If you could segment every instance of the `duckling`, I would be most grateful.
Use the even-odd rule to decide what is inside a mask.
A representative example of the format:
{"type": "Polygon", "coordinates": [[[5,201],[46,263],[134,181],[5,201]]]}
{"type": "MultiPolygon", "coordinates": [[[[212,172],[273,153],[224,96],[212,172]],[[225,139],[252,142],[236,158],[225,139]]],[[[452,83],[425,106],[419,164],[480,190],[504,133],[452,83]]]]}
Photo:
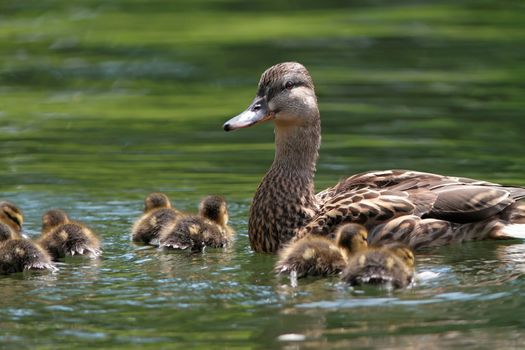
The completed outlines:
{"type": "Polygon", "coordinates": [[[394,243],[396,244],[391,244],[384,247],[388,249],[394,253],[406,266],[409,270],[413,271],[415,264],[415,257],[411,249],[407,246],[401,243],[394,243]]]}
{"type": "Polygon", "coordinates": [[[228,221],[228,217],[227,204],[224,198],[217,196],[207,196],[201,202],[199,208],[199,215],[185,215],[179,218],[160,232],[160,247],[165,247],[177,249],[186,249],[190,248],[191,251],[202,251],[205,247],[218,248],[229,246],[233,237],[234,233],[233,229],[227,225],[228,221]]]}
{"type": "Polygon", "coordinates": [[[297,278],[309,276],[322,276],[333,275],[341,272],[346,266],[349,256],[357,252],[367,248],[367,231],[362,225],[349,223],[341,226],[336,230],[335,237],[335,241],[329,239],[325,237],[314,235],[308,235],[288,245],[279,252],[279,259],[275,267],[275,271],[279,274],[296,274],[297,278]]]}
{"type": "Polygon", "coordinates": [[[91,230],[82,223],[71,221],[66,213],[59,209],[54,209],[46,212],[42,217],[42,233],[37,242],[48,252],[55,261],[66,256],[79,255],[85,255],[94,258],[101,254],[100,240],[91,230]]]}
{"type": "Polygon", "coordinates": [[[155,192],[149,194],[144,201],[144,213],[134,224],[132,228],[132,242],[154,245],[158,245],[159,233],[163,227],[172,222],[180,215],[179,211],[172,207],[168,197],[162,193],[155,192]]]}
{"type": "Polygon", "coordinates": [[[11,227],[4,223],[0,223],[0,274],[6,274],[20,272],[27,270],[46,270],[56,271],[57,269],[53,264],[48,253],[38,245],[27,239],[18,238],[18,235],[13,231],[11,227]]]}
{"type": "Polygon", "coordinates": [[[24,220],[23,215],[19,208],[10,202],[6,201],[0,201],[0,222],[6,224],[13,230],[13,234],[15,234],[16,238],[23,238],[21,233],[24,220]]]}
{"type": "Polygon", "coordinates": [[[408,247],[401,244],[394,244],[396,245],[373,248],[360,252],[350,259],[347,266],[343,271],[341,280],[352,285],[372,284],[387,285],[396,288],[404,288],[412,283],[414,274],[414,256],[412,252],[408,247]]]}

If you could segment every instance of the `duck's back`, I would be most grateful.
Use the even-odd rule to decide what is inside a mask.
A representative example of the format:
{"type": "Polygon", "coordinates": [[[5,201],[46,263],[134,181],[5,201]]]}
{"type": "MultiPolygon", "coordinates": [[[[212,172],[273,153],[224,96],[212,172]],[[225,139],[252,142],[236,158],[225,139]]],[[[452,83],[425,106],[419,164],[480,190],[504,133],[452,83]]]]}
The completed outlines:
{"type": "Polygon", "coordinates": [[[52,264],[50,257],[43,249],[34,243],[26,239],[12,239],[5,242],[0,246],[0,274],[5,274],[21,272],[25,270],[35,269],[39,270],[46,269],[54,270],[55,268],[52,264]]]}
{"type": "MultiPolygon", "coordinates": [[[[357,174],[342,181],[335,186],[319,193],[315,196],[319,202],[319,208],[317,216],[301,230],[299,237],[310,233],[328,235],[340,224],[347,221],[361,223],[371,230],[394,220],[404,227],[397,227],[395,231],[401,231],[406,225],[419,226],[422,235],[428,235],[414,240],[415,230],[401,240],[415,248],[428,246],[427,241],[435,245],[447,244],[452,241],[498,238],[504,236],[504,225],[525,223],[525,207],[520,205],[519,201],[525,198],[525,189],[466,178],[445,176],[435,174],[404,170],[388,170],[357,174]],[[480,225],[491,228],[480,233],[480,225]],[[436,237],[429,237],[435,233],[436,237]]],[[[376,240],[384,237],[386,242],[391,240],[388,233],[374,236],[376,240]]]]}

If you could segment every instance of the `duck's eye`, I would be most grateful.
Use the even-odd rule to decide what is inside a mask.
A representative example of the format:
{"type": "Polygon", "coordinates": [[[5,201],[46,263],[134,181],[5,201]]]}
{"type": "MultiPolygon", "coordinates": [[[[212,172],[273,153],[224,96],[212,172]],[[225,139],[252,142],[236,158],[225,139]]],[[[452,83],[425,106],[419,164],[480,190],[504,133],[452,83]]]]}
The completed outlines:
{"type": "Polygon", "coordinates": [[[294,82],[290,81],[287,81],[285,84],[285,89],[291,90],[295,85],[294,82]]]}

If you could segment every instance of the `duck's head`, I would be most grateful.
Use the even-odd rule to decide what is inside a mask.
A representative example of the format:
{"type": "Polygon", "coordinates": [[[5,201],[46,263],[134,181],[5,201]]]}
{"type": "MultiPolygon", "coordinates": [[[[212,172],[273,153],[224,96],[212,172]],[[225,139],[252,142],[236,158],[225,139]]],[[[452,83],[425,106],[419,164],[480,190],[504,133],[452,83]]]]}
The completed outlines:
{"type": "Polygon", "coordinates": [[[352,253],[367,249],[368,245],[367,240],[368,233],[366,228],[359,224],[349,223],[343,225],[339,227],[336,233],[336,241],[338,245],[343,248],[352,253]]]}
{"type": "Polygon", "coordinates": [[[415,258],[413,253],[410,248],[402,244],[394,244],[387,247],[409,267],[409,268],[413,268],[415,264],[415,258]]]}
{"type": "Polygon", "coordinates": [[[295,62],[287,62],[277,64],[269,68],[262,75],[258,87],[257,94],[253,101],[245,111],[226,122],[223,126],[225,131],[229,131],[249,127],[256,124],[271,120],[278,126],[284,126],[291,125],[300,126],[317,125],[319,122],[319,115],[313,81],[309,73],[305,67],[299,63],[295,62]]]}
{"type": "Polygon", "coordinates": [[[7,201],[0,201],[0,221],[10,226],[15,232],[19,232],[22,230],[22,226],[24,221],[23,215],[19,208],[18,208],[13,204],[7,201]]]}
{"type": "Polygon", "coordinates": [[[168,197],[164,194],[159,192],[153,192],[155,193],[150,193],[146,198],[144,202],[144,212],[147,212],[153,209],[160,208],[171,208],[171,204],[168,197]]]}
{"type": "Polygon", "coordinates": [[[199,207],[199,211],[200,215],[219,224],[223,226],[227,224],[229,219],[227,207],[227,204],[224,198],[219,196],[206,196],[201,202],[199,207]]]}
{"type": "Polygon", "coordinates": [[[6,224],[0,222],[0,242],[6,241],[13,238],[13,232],[11,228],[6,224]]]}
{"type": "Polygon", "coordinates": [[[44,213],[42,217],[42,231],[45,232],[59,225],[67,223],[69,219],[68,215],[63,210],[57,209],[53,209],[44,213]]]}

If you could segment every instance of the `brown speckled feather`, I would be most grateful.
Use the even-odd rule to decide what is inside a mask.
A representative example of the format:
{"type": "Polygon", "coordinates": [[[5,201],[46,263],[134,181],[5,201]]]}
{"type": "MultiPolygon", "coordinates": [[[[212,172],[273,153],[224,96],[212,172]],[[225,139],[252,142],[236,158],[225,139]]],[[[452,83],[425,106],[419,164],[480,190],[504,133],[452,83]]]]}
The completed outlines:
{"type": "Polygon", "coordinates": [[[415,250],[431,247],[440,246],[468,241],[488,239],[509,239],[501,232],[506,223],[502,220],[491,218],[481,221],[461,224],[437,219],[426,219],[413,215],[408,215],[394,219],[376,227],[369,234],[369,243],[372,245],[380,245],[398,242],[403,243],[415,250]]]}
{"type": "Polygon", "coordinates": [[[313,195],[313,187],[299,178],[287,174],[285,170],[277,168],[269,171],[258,188],[251,207],[249,221],[250,233],[249,237],[252,248],[257,251],[270,252],[276,252],[281,244],[285,243],[295,236],[298,230],[310,221],[315,213],[314,209],[316,205],[313,195]],[[292,191],[298,191],[287,197],[282,197],[281,194],[292,191]]]}
{"type": "MultiPolygon", "coordinates": [[[[356,222],[361,223],[372,229],[380,225],[380,229],[375,229],[371,235],[371,243],[382,241],[397,241],[404,242],[416,249],[429,246],[434,246],[474,239],[497,238],[504,223],[498,221],[498,214],[504,215],[506,209],[525,196],[525,190],[520,188],[506,187],[497,184],[465,178],[450,177],[433,174],[410,171],[396,170],[358,174],[342,181],[337,185],[320,193],[316,198],[323,200],[318,215],[299,232],[298,237],[311,233],[329,235],[341,222],[356,222]],[[478,230],[476,235],[469,235],[474,230],[478,230]]],[[[515,217],[520,215],[515,213],[523,210],[523,206],[513,212],[515,217]]]]}
{"type": "Polygon", "coordinates": [[[402,215],[407,215],[414,212],[415,206],[408,200],[408,196],[404,192],[386,191],[381,191],[360,188],[354,191],[341,192],[332,198],[328,198],[326,202],[321,205],[319,212],[314,219],[303,228],[300,235],[310,234],[327,235],[333,233],[336,227],[342,223],[347,222],[352,222],[362,224],[367,227],[371,227],[402,215]]]}

